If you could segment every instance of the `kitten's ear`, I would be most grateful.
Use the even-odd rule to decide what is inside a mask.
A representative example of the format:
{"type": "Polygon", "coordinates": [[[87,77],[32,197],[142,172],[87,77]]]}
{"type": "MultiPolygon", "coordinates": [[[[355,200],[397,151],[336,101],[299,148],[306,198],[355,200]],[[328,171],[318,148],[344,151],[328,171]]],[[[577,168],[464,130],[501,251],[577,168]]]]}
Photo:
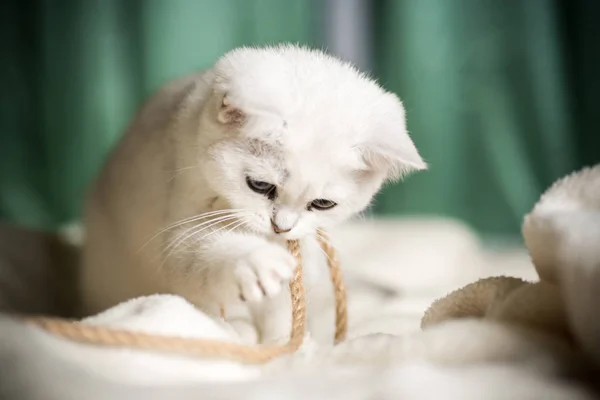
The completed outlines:
{"type": "Polygon", "coordinates": [[[224,94],[218,104],[217,119],[220,123],[234,127],[240,127],[245,123],[246,119],[246,114],[239,108],[231,104],[231,102],[227,95],[228,94],[224,94]]]}
{"type": "Polygon", "coordinates": [[[418,152],[406,129],[405,112],[402,104],[395,95],[390,95],[391,102],[387,104],[385,112],[381,113],[382,117],[374,123],[369,140],[358,147],[364,162],[370,170],[385,175],[387,179],[396,180],[410,172],[427,169],[427,165],[418,152]]]}

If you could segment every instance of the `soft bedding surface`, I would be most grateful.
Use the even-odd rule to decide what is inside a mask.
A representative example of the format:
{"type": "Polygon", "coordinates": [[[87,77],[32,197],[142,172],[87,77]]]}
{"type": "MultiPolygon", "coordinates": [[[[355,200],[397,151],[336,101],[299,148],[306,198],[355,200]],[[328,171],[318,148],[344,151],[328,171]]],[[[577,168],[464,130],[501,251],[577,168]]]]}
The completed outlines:
{"type": "MultiPolygon", "coordinates": [[[[348,342],[333,349],[330,342],[333,332],[333,305],[329,283],[325,280],[308,287],[310,333],[299,353],[261,366],[242,365],[224,360],[197,359],[157,353],[82,345],[61,339],[21,323],[5,314],[0,320],[1,388],[12,398],[148,398],[199,398],[234,399],[238,398],[277,399],[367,399],[511,398],[577,399],[593,398],[582,389],[554,379],[552,366],[553,358],[528,360],[528,349],[536,343],[519,343],[503,362],[477,365],[454,365],[443,361],[444,350],[428,352],[431,346],[456,347],[456,341],[428,341],[419,330],[419,321],[427,306],[438,297],[478,278],[493,275],[508,275],[533,280],[537,278],[525,250],[493,251],[485,249],[469,229],[455,221],[416,218],[391,221],[363,221],[344,226],[330,233],[340,255],[348,287],[350,324],[348,342]]],[[[209,337],[232,341],[238,340],[234,332],[221,321],[212,320],[178,296],[156,295],[129,301],[88,319],[88,323],[132,329],[153,333],[192,337],[209,337]]],[[[11,279],[23,287],[40,280],[18,277],[18,272],[6,273],[20,256],[11,253],[11,260],[4,259],[2,285],[11,288],[11,279]]],[[[494,336],[486,336],[485,326],[462,324],[454,332],[463,344],[476,331],[487,347],[494,336]]],[[[7,228],[2,231],[0,250],[7,254],[15,237],[7,228]]],[[[19,309],[16,303],[22,296],[3,298],[4,311],[19,309]]],[[[26,304],[48,304],[32,294],[26,304]]],[[[43,307],[28,306],[38,313],[43,307]]],[[[47,240],[39,236],[27,240],[47,240]]]]}

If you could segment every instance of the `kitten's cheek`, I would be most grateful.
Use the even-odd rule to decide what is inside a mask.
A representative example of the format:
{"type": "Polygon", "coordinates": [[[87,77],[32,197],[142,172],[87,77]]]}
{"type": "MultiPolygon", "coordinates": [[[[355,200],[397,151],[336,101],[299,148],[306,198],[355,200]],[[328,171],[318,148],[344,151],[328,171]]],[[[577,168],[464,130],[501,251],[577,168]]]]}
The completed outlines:
{"type": "Polygon", "coordinates": [[[259,220],[257,219],[250,224],[252,230],[263,235],[268,235],[272,233],[271,227],[270,220],[261,219],[259,220]]]}
{"type": "Polygon", "coordinates": [[[258,229],[262,234],[266,235],[270,235],[272,232],[272,228],[271,223],[269,218],[267,218],[265,219],[260,221],[259,227],[258,229]]]}

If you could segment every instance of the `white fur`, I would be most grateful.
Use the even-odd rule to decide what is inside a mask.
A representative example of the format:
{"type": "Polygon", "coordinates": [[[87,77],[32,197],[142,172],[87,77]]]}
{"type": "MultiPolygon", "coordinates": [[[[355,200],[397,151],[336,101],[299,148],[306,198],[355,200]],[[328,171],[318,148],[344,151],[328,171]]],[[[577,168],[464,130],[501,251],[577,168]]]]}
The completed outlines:
{"type": "Polygon", "coordinates": [[[577,171],[557,181],[542,195],[540,200],[526,217],[523,226],[523,235],[538,272],[543,279],[558,282],[563,295],[569,323],[575,337],[586,352],[600,365],[600,323],[597,317],[597,293],[600,282],[600,164],[577,171]]]}
{"type": "Polygon", "coordinates": [[[200,308],[216,315],[223,306],[226,318],[252,341],[258,340],[246,322],[259,324],[263,343],[285,339],[289,330],[289,301],[280,293],[294,273],[295,261],[284,247],[285,240],[314,238],[316,228],[333,226],[364,210],[385,180],[394,179],[409,171],[427,168],[406,131],[404,108],[399,100],[353,67],[319,51],[286,45],[259,49],[241,48],[224,55],[211,70],[167,84],[144,105],[101,173],[89,195],[85,213],[86,239],[81,283],[85,313],[97,312],[132,297],[161,292],[180,294],[200,308]],[[247,186],[246,177],[278,186],[275,199],[254,192],[247,186]],[[310,210],[309,203],[316,199],[333,200],[338,206],[326,211],[310,210]],[[248,310],[239,301],[240,295],[251,305],[253,319],[249,321],[248,310]],[[272,224],[288,232],[275,235],[272,224]],[[183,224],[186,218],[200,216],[183,224]]]}

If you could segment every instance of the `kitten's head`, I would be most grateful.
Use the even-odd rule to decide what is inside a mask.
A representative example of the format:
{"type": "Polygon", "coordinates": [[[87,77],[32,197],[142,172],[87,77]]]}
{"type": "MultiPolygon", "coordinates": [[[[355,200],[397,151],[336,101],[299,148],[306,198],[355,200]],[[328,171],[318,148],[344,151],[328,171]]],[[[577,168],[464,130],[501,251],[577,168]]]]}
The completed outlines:
{"type": "Polygon", "coordinates": [[[396,179],[408,172],[427,168],[406,131],[404,107],[396,96],[386,91],[351,66],[321,52],[290,46],[258,49],[243,48],[232,51],[219,60],[214,67],[213,93],[206,110],[211,127],[220,138],[209,147],[203,170],[208,183],[232,208],[245,210],[245,227],[262,234],[279,234],[290,240],[315,232],[316,227],[327,227],[343,221],[365,209],[384,181],[396,179]]]}

